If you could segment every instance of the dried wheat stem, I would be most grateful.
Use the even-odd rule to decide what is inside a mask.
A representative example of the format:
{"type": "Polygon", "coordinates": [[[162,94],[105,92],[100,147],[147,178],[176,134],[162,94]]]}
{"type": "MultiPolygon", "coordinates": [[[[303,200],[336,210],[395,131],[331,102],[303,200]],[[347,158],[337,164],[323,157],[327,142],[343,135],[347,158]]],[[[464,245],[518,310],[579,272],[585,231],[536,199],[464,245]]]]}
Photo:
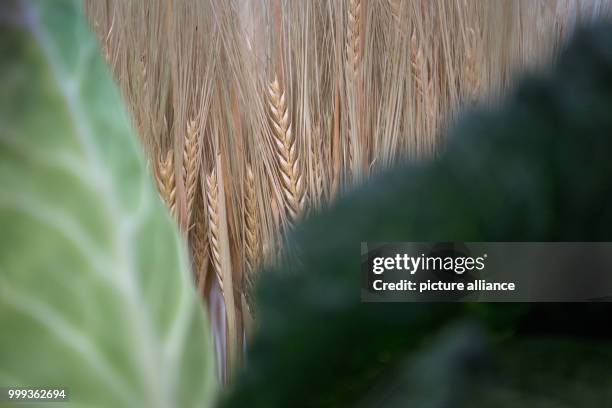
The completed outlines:
{"type": "Polygon", "coordinates": [[[185,226],[188,228],[190,224],[193,205],[195,197],[197,181],[199,161],[198,136],[198,129],[195,120],[190,120],[187,125],[187,132],[185,136],[183,154],[183,179],[185,192],[186,206],[186,213],[185,226]]]}
{"type": "Polygon", "coordinates": [[[292,128],[284,90],[282,90],[277,77],[276,77],[269,87],[269,104],[271,111],[277,157],[280,170],[280,180],[290,223],[295,222],[301,214],[305,202],[304,186],[296,140],[292,132],[292,128]]]}
{"type": "Polygon", "coordinates": [[[208,232],[209,246],[213,268],[219,284],[221,294],[225,299],[225,292],[223,283],[222,266],[220,239],[220,221],[219,214],[218,191],[218,187],[216,171],[214,170],[206,176],[206,193],[207,203],[208,221],[209,227],[208,232]]]}
{"type": "Polygon", "coordinates": [[[159,192],[163,200],[173,216],[176,216],[176,190],[174,172],[174,154],[173,149],[169,149],[165,157],[162,156],[158,158],[157,164],[155,167],[155,175],[159,192]]]}

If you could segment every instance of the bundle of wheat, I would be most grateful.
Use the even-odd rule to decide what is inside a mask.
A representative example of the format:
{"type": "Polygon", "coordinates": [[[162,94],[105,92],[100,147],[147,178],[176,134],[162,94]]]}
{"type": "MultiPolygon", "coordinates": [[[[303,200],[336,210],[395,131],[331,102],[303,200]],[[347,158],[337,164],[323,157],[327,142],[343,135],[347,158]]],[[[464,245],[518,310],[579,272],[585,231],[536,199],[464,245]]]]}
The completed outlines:
{"type": "Polygon", "coordinates": [[[414,2],[393,0],[297,1],[280,0],[224,1],[153,0],[140,4],[115,0],[85,1],[86,9],[108,61],[124,93],[153,170],[161,196],[179,226],[190,249],[197,288],[208,303],[221,362],[220,377],[229,379],[253,324],[250,290],[259,265],[276,261],[285,235],[305,213],[333,200],[342,190],[403,158],[415,159],[431,156],[440,144],[440,135],[462,108],[477,103],[484,105],[494,103],[522,69],[538,67],[553,58],[559,45],[579,22],[609,13],[609,1],[567,0],[523,0],[512,2],[445,0],[414,2]]]}

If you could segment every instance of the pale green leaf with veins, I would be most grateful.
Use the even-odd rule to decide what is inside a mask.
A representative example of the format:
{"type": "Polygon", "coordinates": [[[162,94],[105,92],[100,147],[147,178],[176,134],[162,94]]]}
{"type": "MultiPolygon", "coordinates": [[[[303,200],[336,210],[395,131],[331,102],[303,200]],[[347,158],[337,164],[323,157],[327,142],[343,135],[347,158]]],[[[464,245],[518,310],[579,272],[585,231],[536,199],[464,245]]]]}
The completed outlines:
{"type": "Polygon", "coordinates": [[[97,49],[97,44],[83,16],[79,1],[38,1],[4,2],[0,7],[0,239],[0,386],[41,387],[66,387],[70,398],[66,406],[107,407],[182,407],[211,405],[215,394],[214,364],[205,314],[193,288],[181,242],[146,173],[139,146],[119,94],[97,49]]]}

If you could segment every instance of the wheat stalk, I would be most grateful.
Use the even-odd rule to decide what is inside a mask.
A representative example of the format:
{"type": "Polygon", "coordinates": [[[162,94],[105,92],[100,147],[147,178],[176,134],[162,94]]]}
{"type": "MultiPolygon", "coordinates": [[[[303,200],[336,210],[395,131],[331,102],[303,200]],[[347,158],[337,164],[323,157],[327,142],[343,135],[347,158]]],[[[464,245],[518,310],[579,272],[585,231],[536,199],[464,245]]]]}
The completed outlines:
{"type": "Polygon", "coordinates": [[[190,232],[190,239],[192,259],[194,274],[199,293],[203,293],[204,287],[206,283],[209,258],[207,230],[207,224],[205,214],[206,209],[203,201],[202,194],[197,194],[200,198],[193,211],[194,219],[193,228],[190,232]]]}
{"type": "Polygon", "coordinates": [[[435,131],[435,107],[434,84],[433,79],[429,73],[426,60],[423,52],[423,48],[421,44],[417,39],[416,33],[414,30],[411,37],[410,60],[413,77],[417,93],[420,97],[424,108],[425,118],[425,126],[430,136],[435,131]]]}
{"type": "Polygon", "coordinates": [[[324,181],[323,170],[321,160],[321,150],[313,145],[311,155],[312,153],[314,172],[314,186],[316,204],[320,205],[322,201],[324,192],[324,181]]]}
{"type": "Polygon", "coordinates": [[[248,312],[252,315],[251,309],[252,301],[251,295],[253,288],[254,274],[257,269],[261,259],[260,230],[259,221],[257,215],[257,202],[255,188],[255,179],[250,166],[247,166],[246,173],[244,201],[244,225],[245,243],[244,241],[246,270],[243,276],[243,283],[245,288],[246,304],[248,307],[248,312]]]}
{"type": "Polygon", "coordinates": [[[411,54],[410,62],[414,80],[417,92],[423,100],[426,96],[426,92],[425,90],[426,86],[425,82],[427,81],[426,66],[424,58],[422,49],[417,41],[416,32],[413,32],[411,38],[411,46],[410,50],[411,54]]]}
{"type": "Polygon", "coordinates": [[[296,141],[293,134],[287,106],[285,93],[276,76],[269,87],[269,105],[272,115],[273,133],[275,138],[276,154],[277,161],[280,169],[280,179],[287,212],[290,223],[294,223],[300,216],[304,205],[305,199],[303,178],[301,172],[299,156],[296,141]]]}
{"type": "Polygon", "coordinates": [[[169,149],[165,157],[161,156],[158,159],[155,168],[155,176],[159,192],[162,199],[165,203],[170,212],[173,217],[176,215],[176,190],[174,172],[174,154],[173,149],[169,149]]]}
{"type": "Polygon", "coordinates": [[[348,132],[346,136],[346,145],[347,159],[346,157],[347,164],[346,168],[347,172],[347,177],[350,181],[353,177],[354,161],[354,144],[352,140],[351,136],[354,132],[348,132]]]}
{"type": "Polygon", "coordinates": [[[232,273],[232,264],[228,225],[228,216],[226,212],[223,162],[221,154],[216,155],[216,165],[206,177],[206,189],[209,232],[208,239],[213,268],[219,285],[220,292],[224,302],[227,321],[227,371],[229,378],[239,352],[238,344],[239,340],[238,336],[237,315],[239,311],[235,302],[234,292],[235,288],[232,273]]]}
{"type": "Polygon", "coordinates": [[[256,270],[260,260],[259,224],[257,214],[257,203],[255,189],[255,180],[250,166],[247,166],[245,184],[244,207],[245,252],[245,258],[247,273],[247,279],[250,279],[250,275],[256,270]]]}
{"type": "Polygon", "coordinates": [[[347,55],[352,68],[352,72],[356,74],[359,67],[359,63],[361,55],[361,38],[360,33],[361,27],[361,0],[350,0],[348,11],[347,36],[347,55]]]}
{"type": "Polygon", "coordinates": [[[331,191],[330,196],[332,200],[336,197],[340,186],[341,170],[341,140],[340,117],[341,111],[339,86],[337,84],[334,94],[334,106],[332,128],[332,142],[331,146],[332,150],[332,160],[331,191]]]}
{"type": "Polygon", "coordinates": [[[199,161],[198,128],[195,120],[190,120],[187,125],[187,132],[184,139],[183,160],[183,178],[185,193],[186,210],[185,225],[188,228],[190,224],[193,205],[195,197],[197,181],[199,161]]]}
{"type": "Polygon", "coordinates": [[[360,126],[363,119],[360,111],[362,92],[359,71],[361,59],[361,0],[349,0],[347,28],[347,45],[346,43],[348,63],[350,67],[349,76],[349,80],[352,84],[352,97],[349,98],[349,127],[350,131],[347,135],[348,164],[347,171],[348,179],[357,181],[360,175],[359,162],[362,158],[360,152],[360,126]]]}
{"type": "Polygon", "coordinates": [[[222,271],[222,266],[220,242],[220,227],[218,195],[218,189],[216,171],[213,169],[206,177],[206,190],[207,208],[209,229],[208,230],[208,238],[210,251],[212,260],[212,264],[219,286],[222,295],[225,299],[225,294],[222,271]]]}

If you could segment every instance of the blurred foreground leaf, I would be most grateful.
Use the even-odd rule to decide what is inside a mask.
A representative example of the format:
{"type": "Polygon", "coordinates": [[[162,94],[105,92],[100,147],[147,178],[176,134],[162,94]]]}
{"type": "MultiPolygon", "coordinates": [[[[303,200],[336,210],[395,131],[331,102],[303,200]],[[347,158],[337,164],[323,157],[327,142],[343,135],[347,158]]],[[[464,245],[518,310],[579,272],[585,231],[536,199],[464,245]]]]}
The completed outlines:
{"type": "Polygon", "coordinates": [[[473,408],[486,407],[511,408],[517,407],[542,408],[605,407],[612,406],[612,376],[609,371],[612,364],[612,349],[609,342],[563,337],[533,337],[499,342],[493,350],[484,343],[482,336],[473,326],[459,327],[445,332],[430,345],[404,361],[380,380],[357,406],[361,408],[383,406],[387,408],[402,407],[436,408],[457,407],[473,408]]]}
{"type": "Polygon", "coordinates": [[[110,407],[181,407],[210,405],[214,395],[213,357],[205,316],[193,289],[177,232],[148,181],[137,143],[118,92],[100,55],[76,0],[3,2],[0,9],[0,174],[0,386],[41,387],[67,387],[70,401],[65,406],[110,407]]]}
{"type": "Polygon", "coordinates": [[[407,358],[389,372],[376,384],[367,393],[356,406],[360,408],[373,407],[397,408],[402,407],[439,408],[458,406],[469,394],[475,375],[484,371],[489,351],[482,331],[472,325],[463,324],[450,328],[434,338],[431,344],[407,358]]]}
{"type": "Polygon", "coordinates": [[[531,339],[524,339],[500,344],[495,365],[485,378],[479,381],[478,385],[469,389],[469,397],[465,399],[465,408],[491,407],[504,408],[524,407],[543,408],[603,407],[612,407],[612,348],[609,341],[596,341],[577,338],[566,338],[539,337],[531,339]]]}

